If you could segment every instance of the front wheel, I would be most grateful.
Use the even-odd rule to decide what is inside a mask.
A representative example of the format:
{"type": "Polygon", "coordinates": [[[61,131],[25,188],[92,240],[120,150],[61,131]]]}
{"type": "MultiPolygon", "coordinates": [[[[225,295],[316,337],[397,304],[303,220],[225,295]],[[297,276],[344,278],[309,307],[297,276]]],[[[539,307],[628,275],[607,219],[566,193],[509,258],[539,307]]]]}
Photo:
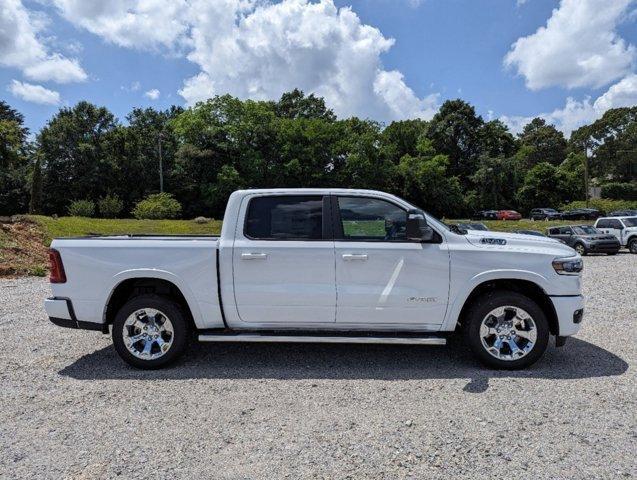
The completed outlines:
{"type": "Polygon", "coordinates": [[[491,368],[512,370],[525,368],[536,362],[547,348],[549,336],[548,322],[542,310],[533,300],[519,293],[507,291],[495,291],[486,294],[478,299],[473,305],[467,315],[465,333],[467,343],[472,351],[480,361],[491,368]]]}
{"type": "Polygon", "coordinates": [[[189,336],[189,326],[182,308],[175,302],[165,297],[150,294],[137,296],[128,301],[118,312],[113,323],[112,336],[115,349],[121,358],[132,366],[143,369],[155,369],[165,366],[174,361],[183,353],[187,345],[189,336]]]}
{"type": "Polygon", "coordinates": [[[580,256],[585,256],[587,253],[587,251],[585,247],[582,243],[578,243],[573,247],[580,256]]]}

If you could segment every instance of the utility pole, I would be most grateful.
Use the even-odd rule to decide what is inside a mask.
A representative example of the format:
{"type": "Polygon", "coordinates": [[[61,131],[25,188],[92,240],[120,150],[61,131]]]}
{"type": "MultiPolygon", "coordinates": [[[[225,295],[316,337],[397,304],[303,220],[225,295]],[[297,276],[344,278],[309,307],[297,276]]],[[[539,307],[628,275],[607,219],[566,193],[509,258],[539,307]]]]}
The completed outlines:
{"type": "Polygon", "coordinates": [[[588,146],[588,141],[585,148],[585,157],[584,161],[585,173],[584,177],[585,183],[585,204],[588,209],[589,205],[589,152],[590,150],[588,146]]]}
{"type": "Polygon", "coordinates": [[[162,149],[162,145],[163,131],[160,131],[158,135],[158,143],[159,163],[159,167],[160,189],[160,193],[163,193],[163,170],[162,149]]]}

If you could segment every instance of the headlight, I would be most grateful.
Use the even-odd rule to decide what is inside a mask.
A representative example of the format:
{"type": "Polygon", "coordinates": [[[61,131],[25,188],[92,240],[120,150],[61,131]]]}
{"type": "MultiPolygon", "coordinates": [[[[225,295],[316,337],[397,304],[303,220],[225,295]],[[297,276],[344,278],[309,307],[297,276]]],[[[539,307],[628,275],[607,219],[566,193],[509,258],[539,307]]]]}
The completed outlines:
{"type": "Polygon", "coordinates": [[[565,275],[576,275],[583,271],[583,260],[580,258],[569,257],[571,258],[559,258],[555,259],[552,263],[553,267],[558,274],[565,275]]]}

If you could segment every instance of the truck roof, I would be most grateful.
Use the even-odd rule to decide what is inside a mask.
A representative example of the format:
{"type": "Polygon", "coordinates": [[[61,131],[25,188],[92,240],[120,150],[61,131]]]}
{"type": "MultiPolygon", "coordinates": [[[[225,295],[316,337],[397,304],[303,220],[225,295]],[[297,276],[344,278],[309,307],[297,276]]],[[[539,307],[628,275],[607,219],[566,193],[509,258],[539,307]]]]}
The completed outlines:
{"type": "Polygon", "coordinates": [[[239,190],[233,193],[245,194],[264,193],[301,194],[322,194],[337,193],[350,194],[354,193],[359,194],[371,194],[387,196],[393,196],[393,195],[383,192],[375,190],[363,189],[328,188],[262,188],[258,189],[249,189],[239,190]]]}

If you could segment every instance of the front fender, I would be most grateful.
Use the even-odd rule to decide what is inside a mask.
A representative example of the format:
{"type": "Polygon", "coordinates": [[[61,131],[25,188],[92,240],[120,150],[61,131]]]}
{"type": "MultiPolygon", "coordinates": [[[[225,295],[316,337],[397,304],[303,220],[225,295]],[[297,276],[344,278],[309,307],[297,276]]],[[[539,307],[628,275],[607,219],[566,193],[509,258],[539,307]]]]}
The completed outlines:
{"type": "Polygon", "coordinates": [[[535,272],[525,270],[507,269],[497,269],[479,273],[462,284],[453,292],[451,297],[453,300],[448,309],[441,330],[444,331],[453,331],[456,327],[459,316],[462,309],[472,292],[480,285],[487,282],[495,280],[521,280],[530,282],[536,285],[545,292],[550,291],[549,281],[543,276],[535,272]]]}

